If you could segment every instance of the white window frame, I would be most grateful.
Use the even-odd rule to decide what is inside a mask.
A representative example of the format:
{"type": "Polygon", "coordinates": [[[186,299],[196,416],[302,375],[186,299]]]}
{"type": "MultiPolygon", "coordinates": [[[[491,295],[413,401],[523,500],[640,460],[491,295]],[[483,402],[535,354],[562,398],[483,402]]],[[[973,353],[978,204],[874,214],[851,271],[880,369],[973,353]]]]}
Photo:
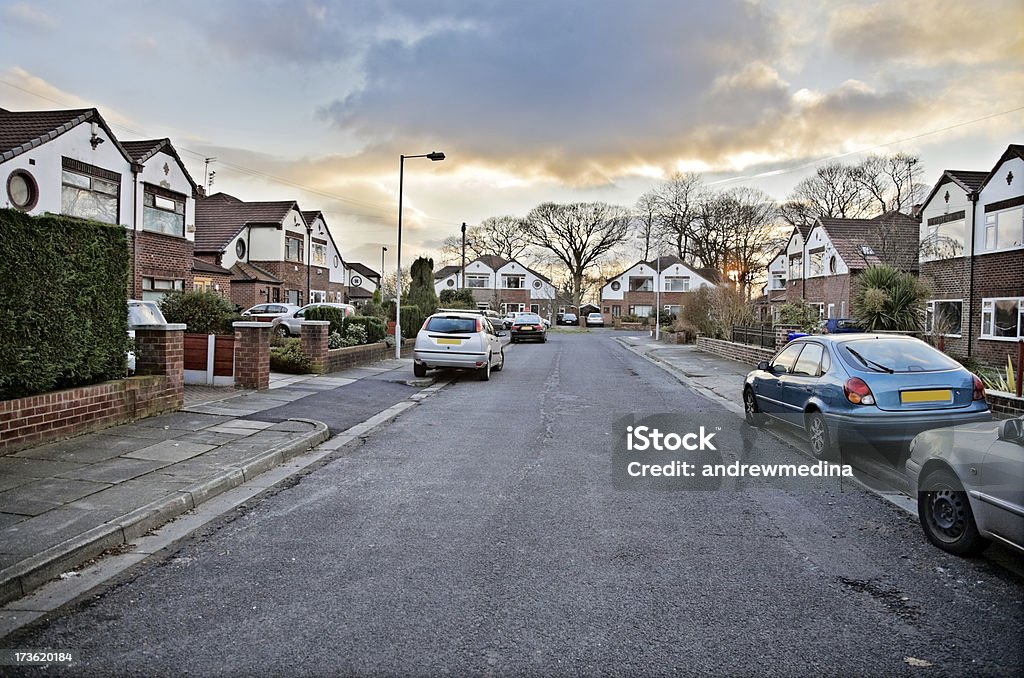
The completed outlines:
{"type": "Polygon", "coordinates": [[[982,301],[980,338],[987,340],[1017,342],[1024,337],[1024,297],[999,297],[995,298],[983,298],[982,301]],[[995,303],[1000,301],[1016,301],[1018,305],[1017,321],[1017,336],[996,336],[992,334],[995,318],[995,303]]]}
{"type": "Polygon", "coordinates": [[[771,290],[785,290],[787,280],[786,276],[786,272],[772,272],[769,288],[771,290]]]}
{"type": "Polygon", "coordinates": [[[304,238],[300,235],[288,233],[285,237],[285,261],[291,263],[303,263],[304,259],[303,253],[304,247],[304,238]],[[294,254],[292,253],[294,243],[294,254]]]}
{"type": "Polygon", "coordinates": [[[664,286],[663,291],[668,292],[690,292],[690,276],[666,276],[664,279],[664,286]],[[677,289],[676,283],[678,283],[678,287],[677,289]]]}
{"type": "Polygon", "coordinates": [[[836,305],[833,303],[829,303],[827,306],[827,319],[831,319],[835,318],[835,309],[836,305]]]}
{"type": "Polygon", "coordinates": [[[526,276],[519,274],[502,274],[502,289],[526,289],[526,276]]]}
{"type": "Polygon", "coordinates": [[[311,261],[312,265],[323,267],[327,267],[327,245],[323,243],[313,242],[311,245],[311,261]]]}
{"type": "Polygon", "coordinates": [[[942,336],[954,338],[958,338],[962,336],[963,319],[963,309],[964,303],[962,299],[933,299],[926,302],[925,325],[925,332],[929,334],[933,333],[933,327],[935,311],[935,304],[940,303],[954,303],[960,305],[960,317],[961,315],[960,329],[954,333],[943,333],[942,336]]]}
{"type": "Polygon", "coordinates": [[[654,306],[647,304],[635,304],[629,306],[629,314],[638,317],[651,317],[654,313],[654,306]],[[644,309],[643,313],[638,312],[640,309],[644,309]]]}
{"type": "Polygon", "coordinates": [[[489,275],[485,274],[471,274],[466,274],[466,287],[476,289],[486,289],[489,285],[489,275]]]}
{"type": "Polygon", "coordinates": [[[1019,205],[1006,209],[987,213],[985,217],[984,234],[985,232],[984,244],[985,252],[991,252],[1018,249],[1024,246],[1024,206],[1019,205]],[[1016,233],[1006,233],[1001,230],[1002,222],[999,216],[1008,215],[1013,212],[1017,212],[1016,233]],[[1011,241],[1011,244],[1006,245],[1002,244],[1003,239],[1011,241]]]}
{"type": "Polygon", "coordinates": [[[654,281],[652,276],[629,276],[629,292],[651,292],[655,291],[654,286],[654,281]],[[638,287],[634,289],[634,280],[643,281],[643,283],[638,287]]]}
{"type": "Polygon", "coordinates": [[[804,275],[803,259],[802,255],[796,255],[789,258],[789,271],[788,280],[792,281],[793,280],[802,279],[804,275]]]}

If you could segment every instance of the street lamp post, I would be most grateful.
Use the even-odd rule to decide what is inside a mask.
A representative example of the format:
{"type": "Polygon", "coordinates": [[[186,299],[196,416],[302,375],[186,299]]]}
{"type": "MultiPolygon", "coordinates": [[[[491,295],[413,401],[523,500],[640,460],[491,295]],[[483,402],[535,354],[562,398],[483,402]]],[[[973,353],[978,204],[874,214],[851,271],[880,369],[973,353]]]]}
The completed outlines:
{"type": "MultiPolygon", "coordinates": [[[[387,246],[382,246],[382,262],[381,269],[380,278],[378,282],[378,289],[382,287],[383,279],[385,268],[385,254],[387,250],[387,246]]],[[[381,293],[383,293],[382,289],[381,289],[381,293]]]]}
{"type": "Polygon", "coordinates": [[[445,153],[435,151],[427,154],[415,155],[400,155],[400,176],[397,243],[396,260],[396,314],[395,337],[395,358],[400,360],[402,343],[401,322],[400,318],[401,310],[401,248],[403,201],[404,169],[404,160],[408,158],[427,158],[434,162],[445,160],[445,153]]]}
{"type": "Polygon", "coordinates": [[[467,226],[465,222],[463,222],[461,228],[462,243],[461,258],[460,288],[461,289],[465,289],[465,260],[466,238],[466,230],[467,226]]]}

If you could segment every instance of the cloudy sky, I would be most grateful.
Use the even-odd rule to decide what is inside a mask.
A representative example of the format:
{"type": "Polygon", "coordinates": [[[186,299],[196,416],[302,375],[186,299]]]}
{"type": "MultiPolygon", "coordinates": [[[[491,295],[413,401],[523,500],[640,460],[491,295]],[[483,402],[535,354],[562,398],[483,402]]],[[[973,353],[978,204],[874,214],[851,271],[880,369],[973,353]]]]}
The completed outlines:
{"type": "Polygon", "coordinates": [[[1024,143],[1024,4],[1019,0],[881,0],[619,0],[411,1],[188,0],[181,2],[0,2],[0,107],[16,110],[97,106],[122,139],[170,136],[197,181],[202,182],[205,157],[217,157],[214,188],[250,200],[298,199],[303,209],[322,209],[347,257],[378,265],[381,244],[394,251],[399,156],[442,150],[446,162],[406,161],[404,248],[406,261],[459,231],[459,225],[503,214],[523,215],[541,201],[601,200],[627,205],[674,170],[703,172],[708,183],[757,186],[782,199],[816,164],[835,156],[854,163],[866,152],[905,151],[921,155],[928,184],[946,168],[989,170],[1008,143],[1024,143]]]}

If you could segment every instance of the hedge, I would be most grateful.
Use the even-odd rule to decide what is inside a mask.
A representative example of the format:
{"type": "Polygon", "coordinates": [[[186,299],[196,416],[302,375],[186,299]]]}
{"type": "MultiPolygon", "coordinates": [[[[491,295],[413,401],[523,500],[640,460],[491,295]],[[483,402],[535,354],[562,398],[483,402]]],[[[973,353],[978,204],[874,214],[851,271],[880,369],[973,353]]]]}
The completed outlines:
{"type": "Polygon", "coordinates": [[[9,399],[124,377],[129,346],[127,334],[127,290],[130,258],[124,227],[53,215],[32,217],[13,209],[0,208],[0,337],[0,399],[9,399]]]}
{"type": "Polygon", "coordinates": [[[403,338],[407,339],[416,337],[427,315],[419,306],[413,305],[401,307],[401,330],[403,338]]]}
{"type": "Polygon", "coordinates": [[[335,332],[344,335],[343,327],[345,319],[344,310],[340,308],[327,306],[321,306],[312,308],[306,311],[304,316],[304,320],[313,321],[330,321],[329,333],[335,332]]]}
{"type": "Polygon", "coordinates": [[[366,331],[366,343],[376,343],[383,342],[387,332],[386,325],[382,319],[372,316],[349,316],[344,319],[342,336],[349,336],[349,329],[351,325],[362,326],[366,331]]]}
{"type": "Polygon", "coordinates": [[[192,291],[186,292],[176,291],[165,296],[159,303],[162,312],[168,323],[183,323],[187,325],[187,331],[200,334],[234,335],[233,322],[244,320],[231,302],[215,291],[192,291]]]}

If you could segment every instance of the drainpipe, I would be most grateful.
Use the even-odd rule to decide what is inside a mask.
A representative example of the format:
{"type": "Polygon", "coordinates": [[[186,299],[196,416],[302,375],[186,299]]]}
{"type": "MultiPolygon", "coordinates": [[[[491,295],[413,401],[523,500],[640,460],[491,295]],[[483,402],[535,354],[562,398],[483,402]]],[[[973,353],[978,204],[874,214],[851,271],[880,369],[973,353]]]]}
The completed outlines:
{"type": "Polygon", "coordinates": [[[973,335],[974,328],[973,323],[974,295],[974,277],[976,242],[976,208],[979,195],[977,191],[973,191],[969,196],[971,204],[971,240],[970,255],[967,261],[969,282],[968,307],[968,323],[969,327],[967,337],[967,358],[972,357],[973,335]]]}
{"type": "Polygon", "coordinates": [[[138,200],[137,200],[140,166],[134,163],[131,167],[133,182],[132,215],[132,280],[133,298],[140,299],[139,286],[140,279],[138,273],[138,232],[137,228],[138,222],[138,200]]]}

